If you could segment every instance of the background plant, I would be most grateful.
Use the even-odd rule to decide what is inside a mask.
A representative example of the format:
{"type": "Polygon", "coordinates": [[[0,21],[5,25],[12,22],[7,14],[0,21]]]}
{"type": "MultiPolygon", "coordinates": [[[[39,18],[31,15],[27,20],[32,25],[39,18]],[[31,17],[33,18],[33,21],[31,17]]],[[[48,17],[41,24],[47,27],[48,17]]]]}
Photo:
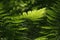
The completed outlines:
{"type": "Polygon", "coordinates": [[[1,0],[0,3],[0,36],[1,40],[60,40],[59,38],[60,36],[60,32],[59,31],[60,27],[59,23],[60,25],[60,20],[59,22],[60,18],[60,14],[59,16],[60,12],[59,13],[60,9],[59,6],[60,8],[60,1],[58,0],[1,0]]]}

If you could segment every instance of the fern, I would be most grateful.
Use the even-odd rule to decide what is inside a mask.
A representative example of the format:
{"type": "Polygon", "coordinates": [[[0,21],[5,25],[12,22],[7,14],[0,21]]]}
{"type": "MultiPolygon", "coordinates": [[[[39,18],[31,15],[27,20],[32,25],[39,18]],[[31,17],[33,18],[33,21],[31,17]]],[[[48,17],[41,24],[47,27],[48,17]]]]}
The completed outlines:
{"type": "Polygon", "coordinates": [[[7,1],[9,2],[5,1],[2,0],[0,4],[0,38],[3,38],[3,40],[6,40],[4,39],[9,40],[56,40],[54,39],[59,40],[60,34],[59,36],[60,32],[59,33],[60,25],[60,20],[59,22],[60,18],[60,15],[59,17],[60,12],[58,11],[60,11],[59,6],[60,8],[60,1],[59,0],[55,1],[57,0],[49,0],[51,1],[45,0],[46,1],[42,0],[21,0],[23,1],[19,0],[21,1],[15,0],[17,1],[13,0],[9,0],[7,1]],[[37,10],[38,9],[40,10],[37,10]]]}
{"type": "MultiPolygon", "coordinates": [[[[20,32],[18,32],[18,31],[23,31],[23,30],[26,30],[26,31],[29,30],[30,28],[27,27],[31,24],[29,23],[29,25],[26,27],[25,25],[27,24],[24,25],[24,24],[20,24],[26,21],[25,19],[29,20],[28,19],[32,21],[36,21],[36,19],[39,19],[39,18],[41,19],[42,18],[44,17],[45,14],[44,14],[45,13],[45,8],[39,10],[33,11],[31,12],[29,11],[28,14],[27,13],[24,13],[22,15],[18,15],[18,16],[10,16],[8,14],[2,14],[2,15],[0,15],[1,18],[2,18],[1,20],[3,21],[1,21],[2,24],[0,24],[2,28],[3,27],[2,29],[4,28],[4,30],[2,30],[5,34],[2,34],[2,35],[5,35],[5,37],[10,38],[8,35],[8,33],[12,32],[12,34],[9,34],[9,35],[11,35],[12,37],[16,36],[17,37],[16,33],[18,33],[20,35],[20,32]],[[38,13],[39,13],[39,16],[38,13]],[[20,25],[22,25],[20,26],[20,25]],[[4,26],[6,26],[4,27],[4,26]],[[41,16],[40,15],[41,15],[41,16]],[[2,18],[3,17],[3,18],[2,18]],[[5,31],[5,32],[4,31],[5,31]],[[17,31],[17,32],[16,31],[17,31]],[[15,35],[14,34],[15,34],[15,35]]],[[[22,36],[24,32],[22,32],[22,36]]],[[[29,21],[27,22],[28,23],[29,21]]],[[[28,35],[27,33],[25,35],[27,34],[28,35]]],[[[33,25],[33,24],[32,24],[33,25]]],[[[14,38],[13,38],[14,39],[14,38]]],[[[19,38],[18,39],[19,39],[19,38]]],[[[22,40],[22,39],[21,40],[22,40]]]]}
{"type": "Polygon", "coordinates": [[[35,20],[39,20],[37,19],[41,18],[45,16],[45,9],[47,8],[43,8],[43,9],[31,11],[28,11],[28,13],[23,13],[22,17],[27,18],[33,21],[35,20]]]}

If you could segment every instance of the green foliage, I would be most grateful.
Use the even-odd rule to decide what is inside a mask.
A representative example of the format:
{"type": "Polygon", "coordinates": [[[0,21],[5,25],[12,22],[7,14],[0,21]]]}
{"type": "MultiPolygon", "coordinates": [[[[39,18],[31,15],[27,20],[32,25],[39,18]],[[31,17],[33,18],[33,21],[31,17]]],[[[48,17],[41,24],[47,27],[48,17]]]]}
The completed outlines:
{"type": "Polygon", "coordinates": [[[28,13],[23,13],[22,17],[32,20],[32,21],[37,20],[40,18],[44,17],[45,16],[45,12],[46,8],[45,8],[38,10],[28,11],[28,13]]]}
{"type": "Polygon", "coordinates": [[[59,6],[60,8],[60,1],[58,0],[3,0],[1,1],[0,2],[0,39],[3,40],[60,40],[60,31],[59,33],[60,25],[60,20],[59,22],[60,18],[60,14],[59,16],[60,12],[59,13],[60,9],[59,6]]]}

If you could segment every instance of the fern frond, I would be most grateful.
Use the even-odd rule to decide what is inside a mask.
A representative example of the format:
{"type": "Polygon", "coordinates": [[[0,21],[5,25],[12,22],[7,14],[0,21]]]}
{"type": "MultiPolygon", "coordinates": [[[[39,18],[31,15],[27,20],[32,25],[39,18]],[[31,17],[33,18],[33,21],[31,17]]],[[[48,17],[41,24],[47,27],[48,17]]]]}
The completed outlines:
{"type": "Polygon", "coordinates": [[[22,17],[27,18],[33,21],[38,20],[40,19],[38,18],[41,18],[45,16],[46,8],[43,8],[39,10],[28,11],[28,13],[23,13],[22,17]]]}

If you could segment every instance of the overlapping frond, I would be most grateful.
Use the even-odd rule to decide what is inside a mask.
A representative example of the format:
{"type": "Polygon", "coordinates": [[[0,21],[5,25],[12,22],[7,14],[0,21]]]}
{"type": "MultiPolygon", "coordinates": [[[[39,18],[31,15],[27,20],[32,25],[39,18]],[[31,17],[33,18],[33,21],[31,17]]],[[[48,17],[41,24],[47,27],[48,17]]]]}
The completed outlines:
{"type": "Polygon", "coordinates": [[[0,38],[6,38],[6,40],[56,40],[54,39],[59,40],[59,35],[60,37],[59,33],[60,34],[59,30],[60,28],[60,14],[59,16],[60,12],[59,13],[60,9],[59,6],[60,8],[60,1],[58,0],[11,0],[3,1],[4,0],[0,1],[1,2],[0,5],[0,31],[1,35],[0,33],[0,38]],[[38,9],[40,10],[37,10],[38,9]]]}

